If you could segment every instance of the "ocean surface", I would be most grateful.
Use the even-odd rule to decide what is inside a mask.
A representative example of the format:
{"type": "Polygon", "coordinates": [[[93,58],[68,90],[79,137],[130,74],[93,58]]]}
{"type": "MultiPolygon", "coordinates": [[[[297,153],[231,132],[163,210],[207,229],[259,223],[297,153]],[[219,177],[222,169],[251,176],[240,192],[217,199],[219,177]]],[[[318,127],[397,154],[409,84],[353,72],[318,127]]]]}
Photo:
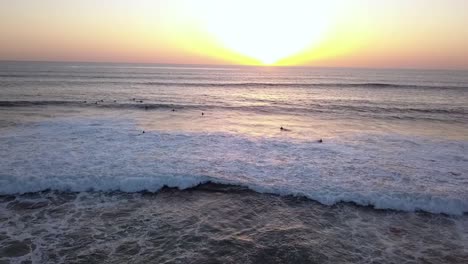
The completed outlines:
{"type": "Polygon", "coordinates": [[[0,62],[0,263],[277,263],[468,263],[468,71],[386,70],[294,67],[182,66],[172,65],[12,62],[0,62]]]}

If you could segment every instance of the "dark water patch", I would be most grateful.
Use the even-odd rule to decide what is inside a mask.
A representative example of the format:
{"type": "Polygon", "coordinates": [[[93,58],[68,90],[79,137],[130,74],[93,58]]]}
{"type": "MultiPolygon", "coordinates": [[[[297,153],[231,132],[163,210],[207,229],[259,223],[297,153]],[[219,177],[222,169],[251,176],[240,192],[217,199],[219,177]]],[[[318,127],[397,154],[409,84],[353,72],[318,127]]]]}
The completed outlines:
{"type": "Polygon", "coordinates": [[[32,241],[28,239],[28,240],[21,241],[15,240],[10,240],[3,243],[2,242],[2,247],[0,250],[0,257],[10,258],[14,258],[23,256],[29,254],[35,247],[36,246],[30,242],[32,241]]]}
{"type": "Polygon", "coordinates": [[[45,207],[50,204],[49,203],[48,201],[40,201],[42,200],[36,201],[30,201],[26,200],[24,201],[14,201],[10,203],[9,203],[8,207],[9,209],[18,210],[31,210],[45,207]]]}

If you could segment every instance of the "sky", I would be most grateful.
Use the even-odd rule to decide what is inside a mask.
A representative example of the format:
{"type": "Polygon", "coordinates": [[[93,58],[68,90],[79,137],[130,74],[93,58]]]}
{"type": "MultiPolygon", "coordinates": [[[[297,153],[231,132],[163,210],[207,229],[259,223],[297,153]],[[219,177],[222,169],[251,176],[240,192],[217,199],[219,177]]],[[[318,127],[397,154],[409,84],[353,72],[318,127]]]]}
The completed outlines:
{"type": "Polygon", "coordinates": [[[67,61],[156,63],[199,64],[286,65],[300,65],[332,67],[419,68],[455,69],[468,69],[468,0],[330,0],[326,1],[302,0],[274,1],[254,0],[221,1],[209,0],[69,0],[0,0],[0,60],[67,61]]]}

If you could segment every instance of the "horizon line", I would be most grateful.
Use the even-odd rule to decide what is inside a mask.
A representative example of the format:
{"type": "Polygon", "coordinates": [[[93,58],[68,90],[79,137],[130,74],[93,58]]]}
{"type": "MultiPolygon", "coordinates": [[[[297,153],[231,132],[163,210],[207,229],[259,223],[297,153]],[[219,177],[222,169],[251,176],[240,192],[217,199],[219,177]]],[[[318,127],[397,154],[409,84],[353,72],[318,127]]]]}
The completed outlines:
{"type": "Polygon", "coordinates": [[[186,66],[193,67],[205,66],[216,67],[232,67],[230,68],[239,67],[266,68],[305,68],[328,69],[348,69],[371,70],[395,70],[428,71],[457,71],[464,72],[468,71],[468,68],[429,68],[407,67],[381,67],[359,66],[329,66],[307,65],[264,65],[242,64],[226,64],[208,63],[204,64],[184,63],[151,62],[134,62],[112,61],[86,61],[64,60],[6,60],[0,59],[0,63],[64,63],[95,64],[105,64],[150,65],[154,65],[180,67],[186,66]]]}

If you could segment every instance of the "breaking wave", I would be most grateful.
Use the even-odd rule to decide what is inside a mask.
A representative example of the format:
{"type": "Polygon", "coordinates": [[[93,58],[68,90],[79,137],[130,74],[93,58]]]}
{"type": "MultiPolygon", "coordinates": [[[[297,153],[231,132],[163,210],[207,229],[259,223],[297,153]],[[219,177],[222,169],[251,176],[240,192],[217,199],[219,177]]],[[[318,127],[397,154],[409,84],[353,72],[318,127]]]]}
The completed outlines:
{"type": "Polygon", "coordinates": [[[0,194],[5,195],[50,190],[80,192],[85,191],[116,191],[133,192],[146,191],[155,192],[165,186],[183,189],[209,182],[246,186],[258,192],[303,196],[327,205],[332,205],[339,202],[349,202],[377,208],[410,211],[422,210],[427,212],[459,215],[468,212],[468,161],[466,157],[467,143],[463,141],[438,141],[420,137],[362,134],[343,138],[331,139],[324,144],[314,142],[279,138],[255,138],[223,133],[206,134],[198,133],[167,133],[152,131],[142,134],[132,122],[121,120],[97,119],[77,119],[36,123],[0,135],[0,168],[0,194]]]}

